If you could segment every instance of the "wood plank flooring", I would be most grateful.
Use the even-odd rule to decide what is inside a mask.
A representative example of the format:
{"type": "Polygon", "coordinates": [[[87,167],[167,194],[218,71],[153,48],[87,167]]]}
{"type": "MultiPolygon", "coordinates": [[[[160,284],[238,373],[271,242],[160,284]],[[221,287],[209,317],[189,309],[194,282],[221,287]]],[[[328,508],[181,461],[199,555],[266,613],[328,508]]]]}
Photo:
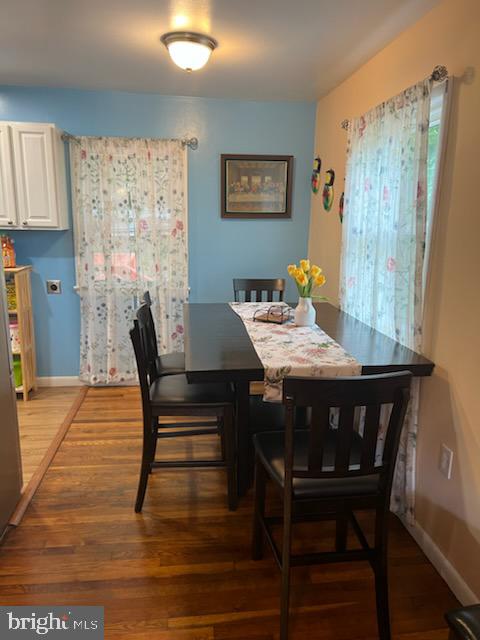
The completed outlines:
{"type": "Polygon", "coordinates": [[[28,403],[19,398],[17,402],[24,487],[28,484],[32,476],[38,468],[51,443],[62,424],[79,392],[80,387],[74,386],[70,387],[41,387],[31,394],[28,403]]]}
{"type": "MultiPolygon", "coordinates": [[[[226,483],[223,470],[164,470],[154,473],[150,481],[143,514],[135,515],[133,510],[139,467],[141,444],[140,402],[137,390],[128,388],[90,389],[21,525],[8,534],[0,550],[0,601],[2,605],[25,604],[96,604],[105,606],[106,634],[107,639],[202,640],[272,640],[278,637],[279,574],[269,551],[260,562],[250,561],[251,495],[242,501],[237,513],[226,510],[226,483]]],[[[375,605],[372,573],[365,563],[302,567],[293,571],[293,591],[292,640],[307,638],[314,640],[376,639],[375,605]]],[[[446,640],[448,636],[442,613],[458,604],[448,588],[398,521],[391,519],[390,579],[393,637],[399,640],[446,640]]],[[[217,455],[215,437],[160,442],[166,455],[217,455]]],[[[329,523],[298,526],[296,543],[300,547],[328,548],[334,531],[329,523]]]]}

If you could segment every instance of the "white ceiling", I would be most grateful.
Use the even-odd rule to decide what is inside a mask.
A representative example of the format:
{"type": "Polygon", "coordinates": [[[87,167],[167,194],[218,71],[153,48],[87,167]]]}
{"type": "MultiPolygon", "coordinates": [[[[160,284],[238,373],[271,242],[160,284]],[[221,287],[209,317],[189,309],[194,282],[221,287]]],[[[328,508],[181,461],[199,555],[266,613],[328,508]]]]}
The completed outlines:
{"type": "Polygon", "coordinates": [[[329,91],[384,46],[401,31],[424,15],[439,0],[0,0],[0,84],[36,85],[151,92],[173,95],[185,95],[262,100],[314,100],[329,91]],[[159,40],[160,34],[177,28],[206,32],[219,41],[219,47],[203,70],[188,74],[173,65],[159,40]]]}

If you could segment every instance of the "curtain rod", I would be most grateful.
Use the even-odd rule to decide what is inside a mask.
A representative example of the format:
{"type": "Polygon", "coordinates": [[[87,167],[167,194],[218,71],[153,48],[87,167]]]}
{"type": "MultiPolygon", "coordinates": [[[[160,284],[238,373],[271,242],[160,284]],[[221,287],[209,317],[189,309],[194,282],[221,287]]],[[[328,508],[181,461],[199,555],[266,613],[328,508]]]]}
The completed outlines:
{"type": "MultiPolygon", "coordinates": [[[[186,146],[195,151],[198,147],[198,138],[193,137],[191,138],[185,138],[181,139],[182,146],[186,146]]],[[[81,143],[80,138],[74,135],[64,131],[61,136],[61,137],[64,142],[68,142],[72,141],[79,144],[81,143]]],[[[101,140],[102,135],[96,138],[101,140]]],[[[129,138],[133,140],[136,139],[142,139],[140,138],[129,138]]]]}
{"type": "MultiPolygon", "coordinates": [[[[434,67],[434,68],[429,78],[432,82],[440,83],[447,79],[448,75],[448,71],[446,66],[442,65],[438,65],[434,67]]],[[[350,124],[350,120],[344,119],[341,123],[341,128],[348,132],[350,124]]]]}

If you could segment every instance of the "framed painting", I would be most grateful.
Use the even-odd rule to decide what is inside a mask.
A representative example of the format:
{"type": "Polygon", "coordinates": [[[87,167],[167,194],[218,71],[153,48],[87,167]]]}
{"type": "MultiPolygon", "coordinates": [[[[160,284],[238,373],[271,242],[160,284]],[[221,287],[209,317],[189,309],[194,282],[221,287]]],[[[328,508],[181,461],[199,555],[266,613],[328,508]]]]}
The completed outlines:
{"type": "Polygon", "coordinates": [[[291,218],[293,168],[293,156],[229,154],[221,154],[221,217],[249,219],[262,218],[291,218]]]}

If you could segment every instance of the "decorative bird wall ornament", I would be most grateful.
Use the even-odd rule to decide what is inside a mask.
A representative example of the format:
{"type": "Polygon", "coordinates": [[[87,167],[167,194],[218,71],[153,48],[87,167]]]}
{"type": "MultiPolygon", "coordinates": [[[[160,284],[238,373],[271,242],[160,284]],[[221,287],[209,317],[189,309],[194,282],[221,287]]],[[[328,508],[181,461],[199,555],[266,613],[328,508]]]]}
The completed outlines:
{"type": "Polygon", "coordinates": [[[324,186],[323,191],[323,204],[325,211],[329,212],[332,208],[334,197],[334,189],[333,187],[335,179],[335,173],[333,169],[329,169],[326,173],[326,177],[324,186]]]}
{"type": "Polygon", "coordinates": [[[311,188],[313,193],[318,194],[320,182],[319,177],[321,169],[321,159],[318,155],[314,161],[314,167],[312,172],[311,181],[311,188]]]}

